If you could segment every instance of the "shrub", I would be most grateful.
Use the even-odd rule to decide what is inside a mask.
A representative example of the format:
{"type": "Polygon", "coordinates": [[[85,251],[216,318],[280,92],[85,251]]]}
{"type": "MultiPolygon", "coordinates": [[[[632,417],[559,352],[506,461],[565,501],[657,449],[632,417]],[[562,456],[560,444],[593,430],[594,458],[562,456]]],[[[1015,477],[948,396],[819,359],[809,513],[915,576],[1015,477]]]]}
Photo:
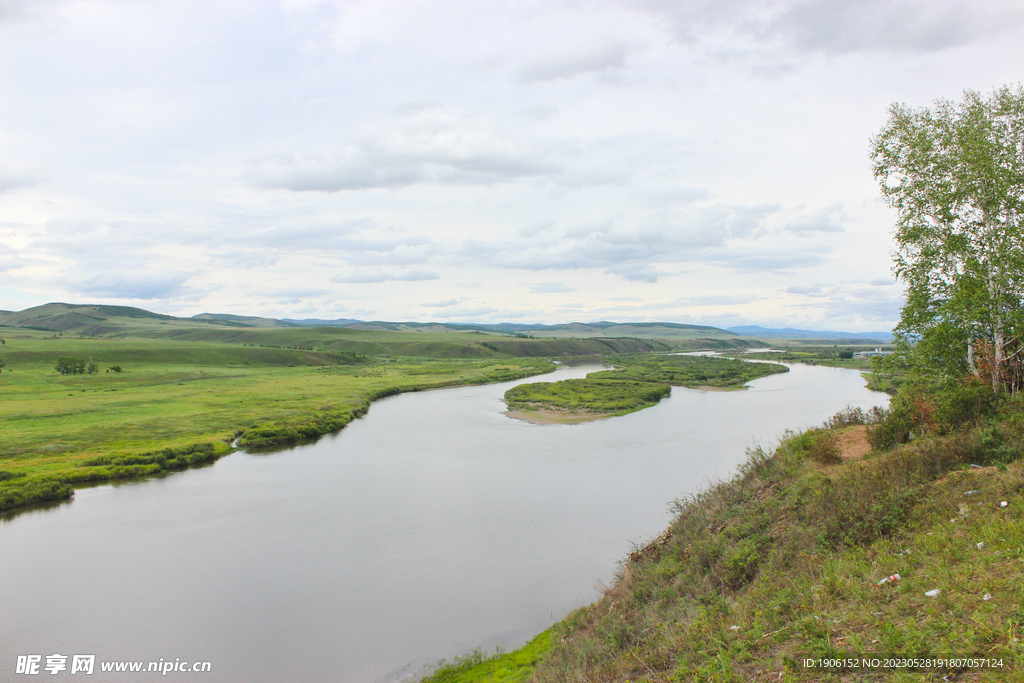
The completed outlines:
{"type": "Polygon", "coordinates": [[[55,366],[55,370],[61,374],[84,374],[86,367],[86,361],[82,358],[67,356],[61,356],[56,359],[55,366]]]}
{"type": "Polygon", "coordinates": [[[56,500],[62,500],[70,498],[73,494],[73,490],[71,486],[51,476],[38,476],[34,477],[19,477],[7,480],[0,484],[0,511],[56,500]]]}
{"type": "Polygon", "coordinates": [[[799,454],[809,458],[817,463],[825,465],[835,464],[841,462],[841,453],[837,436],[832,431],[812,429],[790,438],[789,447],[793,449],[799,454]]]}

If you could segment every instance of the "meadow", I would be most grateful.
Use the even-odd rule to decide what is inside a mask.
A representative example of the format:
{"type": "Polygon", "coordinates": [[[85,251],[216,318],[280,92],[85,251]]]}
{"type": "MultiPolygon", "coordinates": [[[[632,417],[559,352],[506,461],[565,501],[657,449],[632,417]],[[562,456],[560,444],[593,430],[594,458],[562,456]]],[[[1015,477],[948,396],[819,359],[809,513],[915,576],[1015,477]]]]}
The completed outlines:
{"type": "Polygon", "coordinates": [[[652,406],[671,394],[670,385],[694,388],[741,389],[751,380],[772,374],[788,372],[785,366],[703,356],[631,354],[611,357],[607,360],[616,369],[589,373],[585,379],[580,379],[522,384],[507,391],[504,398],[511,411],[530,412],[545,411],[553,421],[571,422],[626,414],[652,406]]]}
{"type": "MultiPolygon", "coordinates": [[[[367,411],[372,400],[396,393],[458,385],[505,381],[552,370],[555,366],[541,357],[516,358],[487,351],[490,357],[373,357],[327,347],[285,348],[270,337],[257,344],[155,338],[91,338],[7,330],[0,354],[6,365],[0,373],[0,511],[42,501],[67,498],[75,484],[154,474],[211,461],[229,452],[232,440],[252,448],[301,442],[337,430],[367,411]],[[75,356],[95,365],[96,373],[61,374],[56,371],[56,359],[75,356]]],[[[467,345],[448,341],[448,354],[458,356],[467,345]]]]}

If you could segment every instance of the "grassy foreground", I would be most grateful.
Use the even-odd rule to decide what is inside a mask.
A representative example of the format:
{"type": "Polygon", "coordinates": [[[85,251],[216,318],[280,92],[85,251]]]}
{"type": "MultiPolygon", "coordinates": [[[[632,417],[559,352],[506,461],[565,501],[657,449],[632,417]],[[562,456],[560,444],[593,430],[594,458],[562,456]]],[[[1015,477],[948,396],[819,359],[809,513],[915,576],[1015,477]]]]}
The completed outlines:
{"type": "Polygon", "coordinates": [[[116,339],[63,338],[40,334],[7,335],[0,356],[7,362],[0,375],[0,511],[71,497],[74,485],[157,474],[209,462],[231,451],[229,443],[238,438],[242,446],[259,447],[295,443],[338,430],[367,411],[371,401],[396,393],[449,386],[505,381],[549,371],[555,367],[543,358],[371,358],[348,352],[157,339],[116,339]],[[66,355],[90,359],[99,367],[96,373],[62,375],[55,371],[55,359],[66,355]]]}
{"type": "MultiPolygon", "coordinates": [[[[997,415],[970,428],[917,440],[859,459],[843,460],[847,444],[864,440],[864,423],[880,418],[846,410],[821,429],[789,437],[771,454],[756,450],[734,478],[676,505],[676,521],[656,540],[632,553],[603,597],[553,626],[550,648],[518,680],[553,681],[1024,681],[1024,414],[1020,397],[1006,404],[997,415]],[[856,665],[864,658],[968,659],[954,664],[885,667],[856,665]],[[983,666],[978,660],[1001,662],[1002,666],[983,666]],[[900,579],[878,584],[881,579],[897,574],[900,579]],[[824,667],[820,660],[841,661],[824,667]]],[[[445,683],[498,681],[484,670],[485,660],[445,674],[445,683]]]]}
{"type": "Polygon", "coordinates": [[[512,411],[544,411],[562,418],[551,421],[575,421],[627,414],[654,405],[671,393],[670,385],[700,388],[739,389],[755,378],[789,371],[785,366],[703,356],[657,355],[628,355],[615,357],[608,361],[617,366],[614,370],[593,372],[580,379],[524,384],[508,390],[504,399],[512,411]]]}

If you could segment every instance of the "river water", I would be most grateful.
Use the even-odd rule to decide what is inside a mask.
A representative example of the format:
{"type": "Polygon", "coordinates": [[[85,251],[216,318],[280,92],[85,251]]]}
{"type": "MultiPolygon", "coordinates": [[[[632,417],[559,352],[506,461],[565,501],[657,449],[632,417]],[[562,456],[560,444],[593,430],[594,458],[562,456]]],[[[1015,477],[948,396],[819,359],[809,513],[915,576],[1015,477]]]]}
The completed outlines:
{"type": "MultiPolygon", "coordinates": [[[[145,481],[79,490],[72,503],[12,516],[0,522],[0,681],[28,679],[14,674],[17,655],[66,655],[68,670],[52,675],[41,669],[46,680],[70,680],[71,654],[96,654],[94,681],[144,680],[158,674],[101,673],[101,661],[210,661],[210,673],[170,672],[167,680],[238,681],[391,681],[412,676],[428,663],[476,648],[515,647],[598,594],[597,582],[610,582],[620,558],[667,527],[669,502],[730,474],[753,444],[771,445],[785,430],[817,425],[847,404],[866,408],[887,403],[887,396],[867,390],[858,371],[793,364],[791,372],[755,380],[748,391],[708,392],[677,388],[657,406],[625,416],[578,425],[535,425],[505,417],[502,394],[518,382],[399,395],[374,403],[367,416],[316,443],[267,454],[234,453],[211,466],[145,481]]],[[[540,379],[583,377],[597,367],[577,366],[540,379]]]]}

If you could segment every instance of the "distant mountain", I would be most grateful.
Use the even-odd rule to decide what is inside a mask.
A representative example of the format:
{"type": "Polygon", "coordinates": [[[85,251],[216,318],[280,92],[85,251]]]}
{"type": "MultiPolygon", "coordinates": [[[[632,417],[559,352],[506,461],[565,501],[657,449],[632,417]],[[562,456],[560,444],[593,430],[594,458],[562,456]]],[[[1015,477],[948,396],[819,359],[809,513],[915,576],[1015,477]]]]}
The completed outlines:
{"type": "Polygon", "coordinates": [[[279,321],[293,326],[314,327],[328,326],[331,327],[344,327],[363,322],[356,319],[282,319],[279,321]]]}
{"type": "Polygon", "coordinates": [[[155,313],[134,307],[106,305],[74,304],[59,303],[54,302],[16,312],[0,312],[0,325],[6,326],[57,332],[72,331],[90,335],[105,335],[119,332],[130,320],[130,324],[147,323],[163,323],[178,320],[172,316],[155,313]]]}
{"type": "Polygon", "coordinates": [[[751,337],[785,338],[792,339],[851,339],[885,341],[891,341],[892,337],[891,332],[875,332],[859,333],[840,331],[820,331],[789,328],[767,328],[750,325],[729,327],[728,331],[744,336],[751,337]]]}
{"type": "Polygon", "coordinates": [[[241,327],[298,327],[303,326],[284,320],[251,316],[242,316],[230,314],[220,314],[205,313],[192,316],[190,319],[241,327]]]}
{"type": "Polygon", "coordinates": [[[473,332],[517,336],[541,337],[551,339],[580,338],[635,338],[715,341],[729,345],[742,344],[736,333],[711,326],[662,322],[621,323],[612,321],[576,322],[555,325],[511,323],[480,324],[466,323],[362,321],[354,319],[280,319],[220,313],[204,313],[185,318],[155,313],[135,307],[87,304],[51,303],[17,312],[0,311],[0,327],[25,328],[58,333],[69,332],[90,336],[122,336],[133,334],[148,336],[194,334],[198,331],[216,338],[224,338],[225,329],[338,327],[353,330],[432,333],[441,332],[473,332]]]}

